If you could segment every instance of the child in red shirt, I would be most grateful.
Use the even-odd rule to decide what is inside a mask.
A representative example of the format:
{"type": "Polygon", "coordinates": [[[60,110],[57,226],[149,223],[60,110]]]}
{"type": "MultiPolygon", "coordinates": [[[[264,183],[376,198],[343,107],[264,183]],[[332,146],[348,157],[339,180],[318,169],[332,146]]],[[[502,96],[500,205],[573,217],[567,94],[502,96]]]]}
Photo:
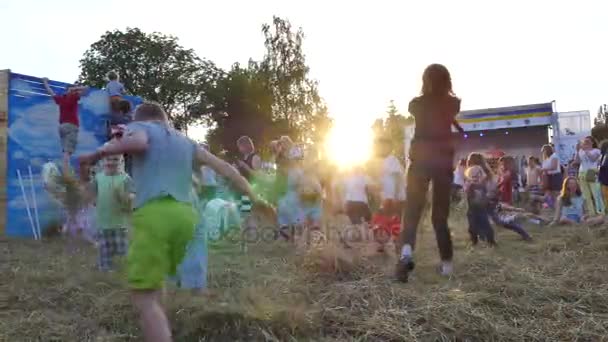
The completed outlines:
{"type": "Polygon", "coordinates": [[[69,161],[76,148],[78,137],[79,127],[78,106],[78,102],[81,96],[88,88],[77,86],[68,88],[66,93],[58,96],[50,87],[48,83],[48,78],[42,78],[43,84],[48,94],[52,96],[54,101],[59,107],[59,132],[63,156],[63,165],[64,175],[69,171],[69,161]]]}
{"type": "Polygon", "coordinates": [[[510,157],[501,157],[499,161],[499,176],[498,185],[499,197],[499,201],[511,205],[513,204],[513,181],[514,177],[513,166],[513,159],[510,157]]]}

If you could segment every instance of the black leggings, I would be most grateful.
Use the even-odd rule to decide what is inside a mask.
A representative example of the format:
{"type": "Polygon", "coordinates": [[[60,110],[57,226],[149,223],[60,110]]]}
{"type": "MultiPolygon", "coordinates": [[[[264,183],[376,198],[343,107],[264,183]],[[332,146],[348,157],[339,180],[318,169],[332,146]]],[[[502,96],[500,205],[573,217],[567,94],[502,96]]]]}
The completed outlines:
{"type": "Polygon", "coordinates": [[[435,233],[440,255],[442,261],[450,261],[453,256],[453,250],[451,237],[448,225],[448,221],[453,173],[452,168],[449,163],[445,163],[446,166],[426,165],[412,161],[409,168],[407,178],[407,197],[401,233],[399,239],[399,246],[401,247],[405,244],[409,244],[414,250],[416,240],[417,228],[426,203],[426,195],[428,191],[429,184],[432,180],[433,185],[432,198],[432,222],[435,233]]]}
{"type": "Polygon", "coordinates": [[[360,224],[364,222],[370,222],[371,218],[371,212],[368,204],[364,202],[354,201],[346,201],[346,213],[350,220],[351,224],[355,225],[356,224],[360,224]]]}

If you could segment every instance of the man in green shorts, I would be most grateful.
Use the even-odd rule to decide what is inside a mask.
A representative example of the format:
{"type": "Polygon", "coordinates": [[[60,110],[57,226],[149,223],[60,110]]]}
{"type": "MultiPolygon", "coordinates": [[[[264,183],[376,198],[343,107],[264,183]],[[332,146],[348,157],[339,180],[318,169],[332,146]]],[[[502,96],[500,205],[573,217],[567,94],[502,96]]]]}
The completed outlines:
{"type": "Polygon", "coordinates": [[[127,133],[121,139],[100,148],[95,153],[79,156],[81,177],[86,180],[89,166],[106,156],[128,154],[132,156],[132,176],[136,194],[133,218],[133,228],[127,260],[128,283],[132,291],[132,302],[139,315],[141,327],[146,341],[171,341],[171,332],[169,324],[160,302],[161,293],[166,277],[174,275],[185,254],[187,245],[193,237],[197,216],[192,203],[192,175],[206,165],[233,182],[238,189],[249,196],[256,203],[260,203],[257,196],[252,192],[248,183],[232,166],[216,157],[176,130],[169,126],[167,116],[158,104],[144,103],[135,110],[135,121],[128,125],[127,133]]]}

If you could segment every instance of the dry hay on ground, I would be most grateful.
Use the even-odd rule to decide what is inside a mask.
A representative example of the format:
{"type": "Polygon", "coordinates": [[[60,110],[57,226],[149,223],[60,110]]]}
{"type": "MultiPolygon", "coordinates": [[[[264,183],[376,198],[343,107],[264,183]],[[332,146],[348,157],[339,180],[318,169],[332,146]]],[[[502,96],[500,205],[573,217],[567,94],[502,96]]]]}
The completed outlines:
{"type": "MultiPolygon", "coordinates": [[[[346,341],[464,340],[479,341],[569,341],[573,340],[596,341],[608,337],[608,230],[604,228],[533,228],[536,243],[524,243],[513,233],[499,228],[499,249],[468,248],[464,224],[454,230],[456,254],[456,273],[449,281],[436,275],[437,255],[433,233],[428,228],[420,237],[417,269],[409,284],[396,284],[390,276],[394,261],[392,256],[367,255],[358,251],[338,251],[333,244],[326,253],[321,250],[300,255],[289,244],[270,242],[250,246],[248,255],[241,253],[238,244],[219,244],[210,254],[210,285],[213,296],[193,298],[189,293],[180,292],[166,303],[176,341],[286,341],[291,340],[346,341]],[[336,269],[321,268],[315,258],[324,258],[315,252],[346,262],[336,269]]],[[[15,341],[31,340],[56,341],[119,341],[138,340],[140,336],[121,277],[94,272],[95,254],[90,248],[76,257],[66,256],[61,240],[38,242],[10,240],[0,245],[3,285],[0,300],[0,340],[15,341]]]]}

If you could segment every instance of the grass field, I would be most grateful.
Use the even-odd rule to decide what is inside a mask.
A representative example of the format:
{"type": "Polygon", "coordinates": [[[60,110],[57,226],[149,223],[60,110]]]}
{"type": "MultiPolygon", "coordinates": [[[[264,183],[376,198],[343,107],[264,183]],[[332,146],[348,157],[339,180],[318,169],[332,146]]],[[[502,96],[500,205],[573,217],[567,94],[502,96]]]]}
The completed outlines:
{"type": "MultiPolygon", "coordinates": [[[[225,242],[214,248],[210,256],[210,295],[195,297],[185,291],[168,296],[166,305],[177,341],[525,341],[600,341],[608,338],[608,228],[553,228],[529,227],[536,242],[524,243],[513,233],[498,228],[499,248],[468,247],[464,225],[454,223],[456,272],[451,279],[440,278],[435,271],[438,260],[433,233],[426,224],[420,236],[416,271],[409,284],[397,284],[391,278],[395,257],[370,253],[373,246],[357,245],[354,251],[344,251],[331,244],[305,253],[286,243],[264,243],[253,246],[244,254],[237,245],[225,242]]],[[[140,336],[122,277],[116,274],[100,274],[94,270],[95,252],[90,246],[75,256],[66,255],[62,240],[57,239],[42,242],[11,240],[0,242],[2,281],[0,296],[0,341],[119,341],[138,340],[140,336]]]]}

